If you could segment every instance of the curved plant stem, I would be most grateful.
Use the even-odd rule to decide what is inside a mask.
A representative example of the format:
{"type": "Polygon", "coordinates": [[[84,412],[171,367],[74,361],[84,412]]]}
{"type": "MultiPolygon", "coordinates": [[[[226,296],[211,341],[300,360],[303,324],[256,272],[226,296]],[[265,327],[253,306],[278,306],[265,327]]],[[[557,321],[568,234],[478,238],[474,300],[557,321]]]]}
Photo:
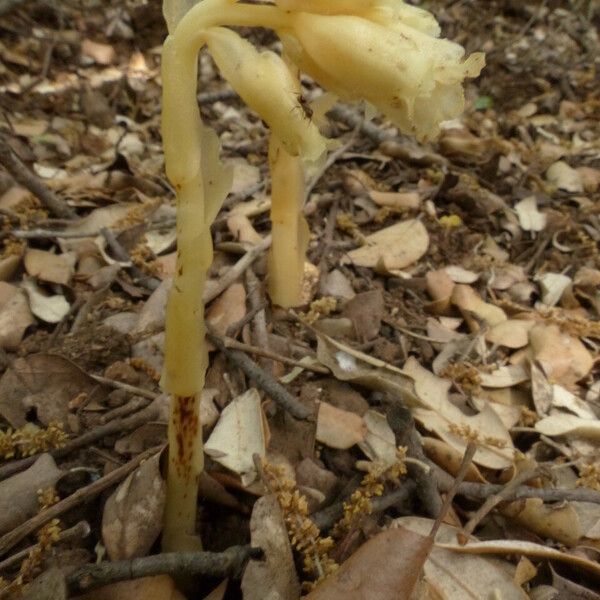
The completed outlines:
{"type": "Polygon", "coordinates": [[[167,496],[162,547],[167,551],[197,550],[200,546],[199,538],[195,537],[196,508],[199,477],[203,467],[202,435],[199,414],[200,394],[203,388],[208,358],[205,341],[204,310],[202,300],[207,272],[212,261],[212,245],[210,225],[216,216],[229,189],[227,174],[218,161],[218,142],[216,134],[202,125],[197,102],[197,55],[204,43],[204,34],[207,28],[224,24],[275,27],[285,24],[284,13],[271,6],[232,4],[226,0],[202,0],[184,15],[164,44],[162,59],[163,98],[162,127],[166,173],[177,193],[177,259],[176,272],[169,297],[166,319],[165,364],[161,381],[162,389],[171,394],[172,402],[169,426],[169,458],[167,484],[167,496]]]}

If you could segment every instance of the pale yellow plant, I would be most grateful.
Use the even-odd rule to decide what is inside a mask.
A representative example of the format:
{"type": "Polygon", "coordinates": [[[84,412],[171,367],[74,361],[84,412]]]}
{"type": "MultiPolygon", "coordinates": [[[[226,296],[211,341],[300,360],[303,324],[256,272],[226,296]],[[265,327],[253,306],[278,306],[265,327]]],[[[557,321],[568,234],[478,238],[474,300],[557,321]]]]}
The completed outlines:
{"type": "Polygon", "coordinates": [[[402,131],[425,139],[438,133],[439,121],[456,117],[463,110],[462,80],[477,75],[484,63],[482,54],[474,54],[463,62],[464,50],[458,45],[438,38],[439,28],[431,14],[397,0],[279,0],[272,4],[247,4],[233,0],[164,0],[164,13],[169,32],[162,53],[163,110],[162,128],[166,173],[177,194],[177,267],[167,309],[165,363],[161,381],[164,390],[172,395],[172,412],[169,427],[168,491],[163,544],[166,550],[180,550],[200,545],[194,536],[198,480],[203,464],[199,403],[207,362],[202,299],[206,276],[212,260],[211,226],[231,185],[231,171],[219,162],[219,143],[216,134],[202,123],[197,102],[198,51],[206,44],[222,74],[250,107],[255,110],[270,129],[269,160],[272,176],[272,246],[269,258],[269,293],[274,303],[286,307],[299,305],[309,229],[301,213],[306,194],[305,167],[323,160],[329,146],[302,101],[298,71],[306,72],[325,88],[345,100],[366,100],[395,122],[402,131]],[[227,26],[267,27],[276,31],[283,43],[283,57],[271,51],[259,51],[227,26]]]}

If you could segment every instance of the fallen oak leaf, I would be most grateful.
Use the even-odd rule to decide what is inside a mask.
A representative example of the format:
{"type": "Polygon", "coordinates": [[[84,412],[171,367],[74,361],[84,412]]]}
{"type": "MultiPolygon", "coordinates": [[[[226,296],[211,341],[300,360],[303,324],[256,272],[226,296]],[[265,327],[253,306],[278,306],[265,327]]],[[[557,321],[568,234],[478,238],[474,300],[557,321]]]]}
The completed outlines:
{"type": "Polygon", "coordinates": [[[307,596],[307,600],[408,600],[420,576],[422,568],[433,545],[433,539],[429,536],[425,537],[402,527],[398,527],[381,532],[366,542],[331,575],[320,584],[307,596]]]}
{"type": "Polygon", "coordinates": [[[455,552],[469,554],[521,554],[530,557],[542,558],[550,560],[555,560],[568,563],[581,568],[600,577],[600,563],[584,558],[580,556],[563,552],[538,544],[530,542],[510,540],[494,540],[496,541],[472,542],[463,546],[454,544],[436,543],[435,547],[454,551],[455,552]]]}

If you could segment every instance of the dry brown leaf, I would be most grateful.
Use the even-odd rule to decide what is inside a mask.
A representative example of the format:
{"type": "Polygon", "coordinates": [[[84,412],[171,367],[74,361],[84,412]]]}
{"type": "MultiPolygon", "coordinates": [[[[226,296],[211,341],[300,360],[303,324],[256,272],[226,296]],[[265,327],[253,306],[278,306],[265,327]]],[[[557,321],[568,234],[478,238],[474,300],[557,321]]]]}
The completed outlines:
{"type": "Polygon", "coordinates": [[[241,320],[246,315],[246,293],[244,285],[240,283],[234,283],[227,288],[223,293],[212,302],[206,313],[206,320],[218,335],[224,336],[229,326],[241,320]]]}
{"type": "Polygon", "coordinates": [[[264,559],[249,562],[245,570],[242,581],[242,588],[244,600],[265,600],[269,598],[276,598],[280,600],[297,600],[300,596],[300,588],[288,535],[279,504],[273,495],[261,497],[254,505],[250,522],[251,544],[255,547],[261,547],[264,553],[264,559]]]}
{"type": "Polygon", "coordinates": [[[564,292],[572,283],[571,278],[561,273],[553,273],[547,272],[535,279],[539,281],[542,294],[541,300],[544,305],[551,306],[555,306],[561,299],[564,292]]]}
{"type": "Polygon", "coordinates": [[[233,213],[227,219],[227,226],[236,241],[247,244],[256,245],[263,241],[262,236],[256,231],[248,217],[244,215],[233,213]]]}
{"type": "Polygon", "coordinates": [[[491,343],[513,349],[518,349],[527,346],[529,342],[529,330],[535,325],[535,321],[531,320],[510,319],[494,326],[485,333],[485,339],[491,343]]]}
{"type": "Polygon", "coordinates": [[[480,400],[480,413],[469,416],[448,400],[448,392],[451,385],[450,381],[438,377],[421,366],[414,357],[410,357],[403,369],[405,373],[413,378],[416,394],[425,408],[412,408],[412,414],[427,430],[432,431],[460,453],[464,454],[469,440],[473,438],[479,444],[472,462],[493,469],[502,469],[513,465],[514,448],[511,437],[506,427],[498,415],[486,401],[480,400]]]}
{"type": "Polygon", "coordinates": [[[47,295],[32,279],[27,279],[22,282],[21,286],[27,294],[31,311],[38,318],[48,323],[58,323],[70,312],[70,305],[63,294],[47,295]]]}
{"type": "Polygon", "coordinates": [[[100,65],[108,65],[114,62],[116,57],[116,53],[113,46],[101,43],[88,39],[83,39],[81,46],[81,51],[82,57],[89,59],[100,65]]]}
{"type": "Polygon", "coordinates": [[[317,420],[316,439],[320,442],[330,447],[340,449],[347,449],[358,443],[364,442],[367,432],[367,428],[362,418],[354,413],[338,408],[326,402],[320,402],[317,420]]]}
{"type": "Polygon", "coordinates": [[[532,328],[529,333],[532,356],[541,366],[546,376],[554,382],[568,387],[574,384],[588,374],[594,365],[594,358],[579,339],[561,331],[558,325],[552,324],[548,325],[540,324],[532,328]]]}
{"type": "Polygon", "coordinates": [[[331,296],[335,298],[339,298],[345,300],[350,300],[356,295],[349,279],[338,269],[334,269],[325,276],[321,283],[320,291],[323,296],[331,296]]]}
{"type": "Polygon", "coordinates": [[[530,377],[528,370],[521,364],[513,364],[500,367],[490,373],[483,372],[479,374],[481,385],[487,388],[504,388],[513,386],[528,381],[530,377]]]}
{"type": "Polygon", "coordinates": [[[447,313],[450,307],[451,303],[452,294],[455,287],[455,283],[445,269],[440,269],[435,271],[430,271],[426,274],[426,278],[427,291],[434,301],[427,306],[428,310],[434,314],[438,315],[447,313]]]}
{"type": "MultiPolygon", "coordinates": [[[[424,436],[421,439],[424,452],[429,458],[439,466],[452,475],[457,475],[462,464],[463,456],[464,455],[441,439],[424,436]]],[[[465,481],[479,482],[483,483],[487,482],[475,464],[471,463],[465,476],[465,481]]]]}
{"type": "Polygon", "coordinates": [[[352,322],[355,333],[358,340],[364,342],[371,340],[379,334],[382,319],[385,314],[385,303],[382,289],[376,289],[366,292],[360,293],[346,303],[342,312],[342,316],[349,318],[352,322]]]}
{"type": "Polygon", "coordinates": [[[241,476],[243,485],[248,485],[256,479],[256,469],[253,459],[254,453],[264,457],[266,450],[266,441],[268,433],[265,429],[265,419],[262,411],[260,397],[255,388],[250,388],[246,392],[235,398],[224,408],[217,423],[205,445],[205,453],[219,463],[241,476]]]}
{"type": "Polygon", "coordinates": [[[0,348],[7,350],[15,350],[17,349],[26,330],[30,326],[36,322],[31,312],[26,294],[17,287],[4,282],[0,282],[0,348]]]}
{"type": "Polygon", "coordinates": [[[63,473],[56,465],[54,460],[50,454],[42,454],[28,469],[0,482],[0,534],[6,533],[25,521],[39,511],[38,490],[53,486],[63,473]]]}
{"type": "Polygon", "coordinates": [[[46,354],[35,354],[22,358],[17,358],[5,372],[0,380],[0,414],[13,427],[17,428],[25,425],[27,412],[32,408],[36,409],[38,419],[45,425],[52,421],[56,421],[64,425],[67,421],[69,401],[84,392],[92,402],[108,395],[108,390],[67,359],[59,356],[46,354]]]}
{"type": "Polygon", "coordinates": [[[166,496],[166,485],[161,476],[159,465],[160,456],[156,455],[146,461],[125,479],[111,495],[105,503],[102,521],[102,538],[108,554],[112,561],[146,556],[162,530],[162,519],[166,496]]]}
{"type": "Polygon", "coordinates": [[[427,231],[422,222],[416,219],[410,219],[381,230],[371,235],[367,236],[365,245],[349,252],[347,256],[354,266],[369,267],[386,274],[396,272],[418,261],[427,251],[429,244],[429,237],[427,231]]]}
{"type": "Polygon", "coordinates": [[[580,175],[585,192],[590,193],[595,193],[600,187],[600,169],[589,167],[583,166],[576,169],[576,170],[580,175]]]}
{"type": "Polygon", "coordinates": [[[546,173],[547,180],[561,190],[566,192],[575,193],[582,193],[584,190],[582,175],[563,161],[557,161],[549,167],[546,173]]]}
{"type": "Polygon", "coordinates": [[[432,538],[418,534],[403,527],[398,526],[377,534],[365,543],[341,565],[338,571],[328,577],[307,596],[307,600],[410,600],[413,590],[421,575],[422,569],[433,544],[432,538]]]}
{"type": "Polygon", "coordinates": [[[446,544],[436,544],[436,548],[446,549],[456,553],[477,555],[488,554],[501,554],[511,555],[518,554],[531,557],[535,557],[563,562],[573,565],[591,573],[597,577],[600,576],[600,563],[588,559],[576,554],[572,554],[564,552],[539,544],[529,542],[513,540],[494,540],[496,541],[476,542],[471,542],[466,545],[446,544]]]}
{"type": "Polygon", "coordinates": [[[525,231],[533,231],[537,232],[541,231],[546,227],[547,221],[547,216],[539,211],[537,207],[537,201],[535,196],[528,196],[516,204],[514,208],[518,216],[521,228],[525,231]]]}
{"type": "Polygon", "coordinates": [[[570,435],[568,436],[587,438],[593,440],[600,440],[600,420],[596,419],[585,419],[574,415],[563,413],[556,413],[536,422],[535,429],[541,433],[548,436],[559,436],[570,435]]]}
{"type": "Polygon", "coordinates": [[[469,270],[457,265],[449,265],[443,269],[449,276],[454,283],[467,284],[473,283],[479,279],[479,274],[469,270]]]}
{"type": "Polygon", "coordinates": [[[359,446],[369,459],[373,461],[380,461],[384,464],[390,466],[397,461],[397,453],[395,435],[388,422],[386,417],[377,411],[369,410],[363,416],[363,421],[366,428],[366,433],[364,442],[359,442],[359,446]]]}
{"type": "Polygon", "coordinates": [[[538,534],[541,538],[549,538],[570,547],[575,546],[584,534],[580,524],[577,512],[569,502],[558,506],[545,505],[541,498],[528,498],[512,502],[502,508],[502,513],[523,527],[538,534]]]}
{"type": "Polygon", "coordinates": [[[455,286],[452,295],[452,303],[459,308],[472,331],[479,331],[478,321],[482,322],[488,327],[493,327],[507,320],[507,316],[502,309],[492,304],[487,303],[469,286],[460,284],[455,286]]]}
{"type": "Polygon", "coordinates": [[[68,284],[74,271],[75,257],[70,254],[65,254],[57,255],[50,252],[34,249],[28,249],[24,257],[24,265],[29,275],[43,281],[64,285],[68,284]]]}
{"type": "Polygon", "coordinates": [[[93,236],[98,235],[100,228],[112,228],[119,222],[126,222],[127,218],[135,212],[141,218],[147,218],[152,211],[156,209],[157,205],[148,201],[146,205],[134,203],[123,203],[125,202],[95,209],[83,218],[71,222],[65,227],[65,231],[72,233],[83,234],[93,236]]]}
{"type": "MultiPolygon", "coordinates": [[[[527,600],[528,596],[514,581],[514,568],[511,563],[499,559],[481,556],[463,556],[446,549],[449,543],[455,542],[459,529],[443,523],[436,536],[435,544],[424,566],[424,577],[432,592],[432,597],[445,600],[489,600],[491,589],[500,598],[508,600],[527,600]]],[[[430,531],[433,521],[418,517],[402,517],[395,520],[394,523],[423,535],[430,531]]]]}
{"type": "Polygon", "coordinates": [[[348,381],[371,389],[390,392],[398,397],[411,406],[419,404],[419,400],[415,395],[412,380],[404,374],[402,370],[388,363],[353,349],[319,332],[318,336],[317,357],[322,364],[331,370],[335,378],[341,381],[348,381]]]}
{"type": "Polygon", "coordinates": [[[10,254],[0,259],[0,281],[7,281],[13,278],[19,267],[20,266],[22,257],[21,254],[10,254]]]}
{"type": "Polygon", "coordinates": [[[417,210],[421,204],[421,198],[418,192],[381,192],[372,190],[368,193],[370,198],[377,206],[388,207],[399,211],[406,210],[417,210]]]}

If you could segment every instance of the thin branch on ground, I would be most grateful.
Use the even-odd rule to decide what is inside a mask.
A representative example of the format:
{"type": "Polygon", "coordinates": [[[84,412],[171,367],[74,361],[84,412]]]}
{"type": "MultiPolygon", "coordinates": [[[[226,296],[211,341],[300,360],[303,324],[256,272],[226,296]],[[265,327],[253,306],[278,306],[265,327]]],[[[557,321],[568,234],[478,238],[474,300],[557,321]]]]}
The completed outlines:
{"type": "Polygon", "coordinates": [[[141,396],[152,400],[161,395],[155,392],[116,380],[97,375],[91,374],[90,375],[93,379],[98,382],[116,389],[120,389],[135,395],[141,396]]]}
{"type": "MultiPolygon", "coordinates": [[[[88,536],[91,530],[89,523],[86,521],[80,521],[73,526],[73,527],[60,531],[58,535],[57,543],[80,540],[88,536]]],[[[0,571],[3,571],[19,563],[29,555],[30,551],[37,546],[30,546],[12,555],[3,561],[0,562],[0,571]]]]}
{"type": "MultiPolygon", "coordinates": [[[[600,492],[583,487],[572,489],[546,488],[538,488],[522,485],[503,496],[503,501],[507,502],[525,498],[539,498],[546,502],[580,501],[600,504],[600,492]]],[[[471,482],[464,482],[459,485],[457,494],[477,500],[485,500],[490,497],[502,493],[506,485],[496,484],[486,484],[471,482]]],[[[441,491],[445,492],[450,488],[454,479],[439,467],[428,461],[433,469],[433,474],[441,491]]]]}
{"type": "Polygon", "coordinates": [[[295,398],[271,375],[265,371],[248,356],[244,353],[238,350],[233,350],[227,347],[223,339],[208,328],[207,336],[210,340],[233,364],[239,368],[262,390],[273,400],[294,417],[303,420],[309,419],[313,416],[313,411],[303,405],[295,398]]]}
{"type": "MultiPolygon", "coordinates": [[[[150,405],[132,415],[116,419],[92,429],[75,438],[68,440],[65,445],[48,452],[55,458],[61,458],[76,450],[115,434],[133,430],[151,421],[157,420],[160,416],[161,411],[158,403],[151,403],[150,405]]],[[[31,456],[10,462],[0,466],[0,481],[31,466],[39,458],[40,454],[31,456]]]]}
{"type": "MultiPolygon", "coordinates": [[[[428,464],[429,462],[423,451],[419,436],[415,428],[415,423],[410,411],[398,405],[392,405],[387,412],[387,419],[395,435],[396,445],[407,447],[407,456],[428,464]]],[[[427,515],[433,518],[437,518],[441,514],[443,502],[434,479],[421,467],[408,463],[407,468],[409,475],[417,483],[417,493],[427,515]]]]}
{"type": "Polygon", "coordinates": [[[37,197],[45,208],[53,215],[58,218],[65,219],[77,218],[76,212],[65,202],[57,196],[48,188],[44,184],[41,179],[31,172],[23,162],[16,156],[3,136],[0,135],[0,163],[8,172],[13,177],[17,183],[28,189],[33,195],[37,197]]]}
{"type": "Polygon", "coordinates": [[[96,497],[105,490],[117,484],[137,468],[140,464],[163,450],[164,446],[153,448],[141,453],[130,461],[90,484],[78,490],[69,496],[35,515],[9,532],[0,537],[0,556],[4,555],[23,539],[53,519],[58,517],[82,503],[90,500],[96,497]]]}
{"type": "MultiPolygon", "coordinates": [[[[402,480],[401,486],[384,495],[370,499],[372,513],[375,514],[384,511],[393,506],[400,505],[407,501],[415,492],[416,488],[416,484],[412,479],[402,480]]],[[[351,495],[349,494],[344,501],[337,502],[311,515],[310,518],[321,531],[330,529],[343,515],[344,511],[344,502],[350,500],[351,495]]]]}
{"type": "Polygon", "coordinates": [[[241,276],[260,255],[270,247],[271,243],[271,236],[269,235],[263,241],[249,249],[219,280],[212,285],[207,284],[203,297],[204,302],[208,303],[218,296],[241,276]]]}
{"type": "Polygon", "coordinates": [[[247,344],[228,337],[223,337],[223,342],[226,347],[273,360],[292,366],[296,366],[306,370],[321,374],[330,374],[330,370],[323,366],[315,364],[305,364],[300,361],[287,357],[275,352],[247,344]]]}
{"type": "Polygon", "coordinates": [[[141,269],[131,262],[130,256],[117,239],[114,233],[109,228],[101,228],[100,232],[107,244],[114,254],[115,258],[122,262],[131,263],[127,268],[133,277],[134,282],[153,292],[160,285],[161,281],[154,277],[147,275],[141,269]]]}
{"type": "Polygon", "coordinates": [[[239,578],[248,560],[262,558],[262,549],[248,546],[233,546],[221,553],[207,552],[189,552],[167,553],[121,561],[102,563],[80,567],[68,574],[66,580],[70,595],[75,595],[116,582],[163,574],[168,574],[175,578],[189,576],[207,576],[221,579],[228,577],[239,578]]]}
{"type": "Polygon", "coordinates": [[[509,497],[511,493],[522,485],[540,475],[540,468],[528,469],[516,475],[515,478],[508,483],[501,492],[492,495],[488,497],[463,528],[463,532],[465,536],[470,537],[479,523],[499,504],[509,497]]]}

